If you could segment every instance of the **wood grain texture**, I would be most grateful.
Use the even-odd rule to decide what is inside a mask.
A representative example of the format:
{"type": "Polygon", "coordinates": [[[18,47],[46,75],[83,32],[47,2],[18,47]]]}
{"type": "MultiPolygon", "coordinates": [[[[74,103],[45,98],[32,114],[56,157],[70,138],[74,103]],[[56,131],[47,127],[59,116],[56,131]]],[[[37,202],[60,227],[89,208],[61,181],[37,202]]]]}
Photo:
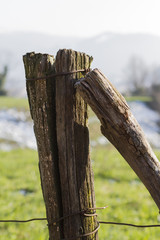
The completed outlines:
{"type": "Polygon", "coordinates": [[[118,92],[105,76],[98,69],[94,69],[94,70],[87,74],[85,78],[77,83],[76,87],[79,93],[84,99],[91,107],[98,117],[101,123],[101,129],[102,133],[117,149],[122,155],[141,180],[147,188],[158,207],[160,210],[160,163],[156,157],[149,144],[140,126],[131,112],[130,109],[122,95],[118,92]]]}
{"type": "MultiPolygon", "coordinates": [[[[34,126],[34,130],[37,142],[39,158],[39,165],[41,181],[43,195],[46,207],[46,211],[48,223],[52,223],[54,219],[56,219],[62,216],[62,210],[60,184],[59,172],[58,161],[57,138],[56,133],[56,121],[55,98],[55,78],[48,79],[44,79],[38,80],[27,81],[27,91],[29,102],[31,115],[33,120],[34,126]]],[[[26,77],[27,79],[34,78],[42,77],[55,72],[54,61],[53,55],[29,53],[23,57],[25,69],[26,77]]],[[[61,239],[62,231],[61,226],[50,224],[49,227],[49,234],[50,240],[57,240],[61,239]]]]}
{"type": "MultiPolygon", "coordinates": [[[[89,154],[89,133],[87,125],[88,114],[87,111],[87,105],[81,97],[76,91],[75,84],[79,78],[84,77],[83,73],[75,73],[67,76],[60,76],[56,78],[56,113],[57,135],[60,174],[62,202],[63,206],[63,216],[64,216],[83,210],[90,208],[95,207],[95,201],[93,185],[93,180],[90,157],[89,154]]],[[[56,67],[56,73],[72,71],[82,69],[89,69],[92,58],[85,54],[71,50],[64,50],[58,50],[55,63],[56,67]]],[[[69,238],[91,232],[98,227],[96,217],[85,217],[82,215],[78,214],[71,217],[64,219],[63,223],[64,229],[64,238],[69,238]]],[[[94,234],[83,238],[89,240],[94,239],[98,239],[98,234],[94,234]]]]}

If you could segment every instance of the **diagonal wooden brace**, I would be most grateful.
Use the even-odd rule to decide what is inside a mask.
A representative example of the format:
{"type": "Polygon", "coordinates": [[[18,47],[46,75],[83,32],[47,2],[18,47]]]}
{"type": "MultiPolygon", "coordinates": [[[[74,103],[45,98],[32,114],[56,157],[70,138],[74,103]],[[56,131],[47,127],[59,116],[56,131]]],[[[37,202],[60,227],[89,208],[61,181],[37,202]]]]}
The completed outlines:
{"type": "Polygon", "coordinates": [[[101,123],[101,132],[117,149],[125,159],[141,180],[148,190],[160,210],[160,163],[156,157],[147,140],[140,126],[135,118],[131,112],[129,107],[126,102],[124,98],[115,88],[110,82],[98,69],[94,69],[94,70],[87,74],[85,78],[76,83],[76,87],[78,91],[84,99],[91,107],[94,112],[95,112],[101,123]]]}

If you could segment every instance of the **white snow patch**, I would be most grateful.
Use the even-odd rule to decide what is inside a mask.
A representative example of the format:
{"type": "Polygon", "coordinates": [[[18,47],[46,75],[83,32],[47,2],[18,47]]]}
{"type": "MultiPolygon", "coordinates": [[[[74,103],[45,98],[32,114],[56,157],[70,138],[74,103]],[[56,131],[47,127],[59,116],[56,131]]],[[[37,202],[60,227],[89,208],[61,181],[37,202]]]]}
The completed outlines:
{"type": "MultiPolygon", "coordinates": [[[[28,147],[26,148],[37,149],[36,142],[33,130],[33,123],[27,120],[27,118],[24,112],[20,112],[15,109],[10,109],[6,110],[0,110],[0,149],[8,151],[13,147],[18,146],[23,148],[28,147]]],[[[138,102],[130,102],[129,105],[133,114],[139,123],[143,130],[148,140],[152,146],[156,148],[160,148],[160,127],[157,125],[160,120],[160,115],[156,112],[147,107],[146,103],[138,102]]],[[[94,147],[99,144],[104,145],[108,143],[108,140],[104,136],[100,136],[95,140],[91,140],[91,146],[94,147]]],[[[96,116],[92,116],[94,117],[89,118],[89,123],[93,123],[99,121],[96,116]]]]}
{"type": "MultiPolygon", "coordinates": [[[[33,126],[32,122],[27,121],[26,118],[25,114],[23,112],[19,112],[14,109],[10,109],[8,110],[1,110],[0,113],[0,137],[1,141],[0,146],[1,149],[4,144],[4,142],[12,142],[17,144],[21,147],[25,147],[33,149],[36,149],[36,144],[35,137],[33,131],[33,126]]],[[[8,144],[6,144],[7,149],[8,148],[8,144]]]]}
{"type": "Polygon", "coordinates": [[[150,144],[156,148],[160,148],[160,128],[158,125],[159,120],[160,122],[160,117],[159,113],[149,108],[145,103],[138,101],[134,102],[127,103],[130,107],[133,114],[142,128],[150,144]]]}

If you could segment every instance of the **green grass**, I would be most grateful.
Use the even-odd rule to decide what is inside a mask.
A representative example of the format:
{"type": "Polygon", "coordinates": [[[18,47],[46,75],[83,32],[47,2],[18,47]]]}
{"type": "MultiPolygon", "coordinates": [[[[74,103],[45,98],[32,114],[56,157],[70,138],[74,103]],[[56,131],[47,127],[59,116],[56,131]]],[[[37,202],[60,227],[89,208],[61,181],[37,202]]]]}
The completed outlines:
{"type": "MultiPolygon", "coordinates": [[[[107,210],[97,210],[99,220],[109,221],[124,222],[138,224],[157,224],[158,209],[146,189],[125,161],[115,149],[112,145],[102,146],[98,145],[91,149],[91,154],[92,164],[94,172],[95,182],[96,206],[99,207],[108,205],[107,210]]],[[[38,157],[36,151],[25,149],[17,149],[10,152],[0,151],[0,167],[1,171],[0,178],[0,219],[28,219],[36,217],[45,217],[45,209],[41,190],[38,166],[38,157]],[[25,196],[21,194],[21,190],[25,190],[29,193],[25,196]]],[[[0,240],[48,240],[48,231],[45,220],[44,221],[21,224],[22,223],[0,223],[0,240]]],[[[110,225],[101,225],[99,232],[99,240],[156,240],[160,238],[160,228],[154,228],[138,229],[129,227],[110,225]]],[[[0,108],[14,106],[20,109],[27,109],[28,104],[26,100],[21,101],[17,99],[12,99],[0,97],[0,108]]],[[[97,121],[90,123],[90,135],[92,140],[96,140],[100,135],[99,129],[100,125],[97,121]]],[[[91,117],[94,117],[94,113],[90,110],[91,117]]],[[[159,159],[160,157],[160,152],[156,152],[159,159]]]]}
{"type": "MultiPolygon", "coordinates": [[[[100,220],[122,222],[141,224],[157,224],[158,210],[154,202],[145,188],[134,173],[130,168],[125,161],[111,145],[103,147],[99,146],[91,150],[91,159],[92,159],[95,181],[96,205],[99,207],[108,205],[108,209],[104,210],[98,211],[98,218],[100,220]]],[[[0,215],[0,219],[27,219],[37,217],[45,217],[45,210],[41,190],[39,177],[37,153],[31,150],[17,149],[10,152],[0,152],[1,157],[0,162],[1,175],[0,178],[0,204],[1,208],[0,215]],[[19,191],[24,189],[29,193],[24,196],[19,191]]],[[[26,239],[35,240],[48,239],[48,232],[45,220],[44,222],[34,222],[22,224],[6,223],[0,223],[0,228],[1,240],[28,240],[26,239]]],[[[131,240],[150,240],[159,239],[160,235],[160,231],[158,228],[146,229],[138,229],[127,227],[108,225],[101,225],[99,232],[99,239],[102,240],[122,239],[131,240]]],[[[160,153],[157,152],[158,157],[160,157],[160,153]]]]}
{"type": "MultiPolygon", "coordinates": [[[[122,222],[137,224],[159,224],[157,221],[158,213],[158,209],[155,204],[150,195],[144,186],[133,171],[122,157],[115,148],[111,145],[103,146],[98,145],[91,149],[91,158],[93,162],[93,166],[95,181],[96,205],[98,207],[104,206],[108,205],[108,209],[99,211],[99,220],[109,221],[122,222]]],[[[112,225],[101,225],[99,232],[99,240],[117,240],[121,239],[130,240],[150,240],[159,239],[160,235],[160,229],[156,228],[142,228],[144,229],[112,225]]],[[[100,135],[100,123],[96,121],[92,121],[90,124],[90,136],[92,140],[96,140],[100,135]]],[[[160,152],[156,152],[158,158],[160,159],[160,152]]],[[[94,117],[93,113],[90,109],[90,116],[94,117]]]]}
{"type": "Polygon", "coordinates": [[[0,109],[17,108],[19,110],[29,110],[28,100],[24,98],[16,98],[12,97],[0,96],[0,109]]]}
{"type": "MultiPolygon", "coordinates": [[[[100,147],[100,146],[96,149],[92,150],[93,167],[94,171],[95,181],[96,203],[97,207],[105,206],[108,205],[108,209],[99,211],[99,220],[121,222],[131,223],[138,224],[157,224],[158,209],[146,189],[125,161],[115,149],[111,145],[107,147],[100,147]]],[[[160,235],[160,229],[156,228],[137,229],[129,227],[125,227],[112,225],[101,225],[99,232],[99,239],[102,240],[122,239],[131,240],[142,240],[159,239],[160,235]]],[[[157,152],[158,157],[160,157],[160,153],[157,152]]]]}
{"type": "Polygon", "coordinates": [[[152,97],[148,96],[127,96],[125,97],[126,101],[130,102],[131,101],[136,101],[147,102],[151,102],[152,101],[152,97]]]}
{"type": "MultiPolygon", "coordinates": [[[[37,153],[31,150],[18,149],[10,152],[0,152],[0,167],[1,171],[0,180],[0,219],[27,219],[37,217],[45,217],[45,210],[40,187],[37,153]],[[25,196],[21,194],[20,190],[25,190],[29,193],[25,196]]],[[[48,237],[46,222],[33,222],[24,224],[16,223],[0,223],[0,240],[26,240],[28,239],[33,240],[41,240],[47,239],[47,235],[48,237]]]]}
{"type": "MultiPolygon", "coordinates": [[[[0,109],[5,108],[16,108],[20,110],[29,110],[28,100],[25,98],[19,98],[3,96],[0,96],[0,109]]],[[[131,97],[126,97],[124,98],[128,101],[139,101],[148,102],[152,101],[152,98],[147,96],[129,96],[131,97]]]]}

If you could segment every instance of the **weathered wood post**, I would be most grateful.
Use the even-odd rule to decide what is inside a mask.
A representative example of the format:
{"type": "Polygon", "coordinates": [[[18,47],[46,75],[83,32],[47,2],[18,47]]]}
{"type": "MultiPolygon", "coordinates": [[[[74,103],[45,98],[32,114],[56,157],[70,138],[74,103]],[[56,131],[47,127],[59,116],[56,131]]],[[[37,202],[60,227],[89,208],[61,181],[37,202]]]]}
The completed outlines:
{"type": "Polygon", "coordinates": [[[29,102],[31,115],[34,123],[34,130],[37,142],[39,158],[39,165],[41,181],[42,188],[44,200],[45,201],[47,218],[49,225],[49,232],[50,240],[57,240],[61,239],[62,235],[62,230],[59,225],[55,225],[51,224],[53,220],[62,217],[62,209],[61,198],[60,183],[58,161],[57,139],[56,134],[56,120],[55,97],[55,78],[44,79],[47,74],[54,73],[54,59],[52,55],[42,54],[28,53],[23,57],[25,69],[26,77],[27,79],[31,79],[26,81],[27,87],[27,91],[29,102]],[[33,80],[40,77],[43,79],[33,80]]]}
{"type": "Polygon", "coordinates": [[[89,68],[92,60],[88,55],[70,50],[60,50],[57,54],[55,63],[52,56],[45,54],[40,54],[30,53],[25,55],[24,60],[27,82],[27,90],[31,114],[34,124],[34,129],[37,141],[42,189],[46,208],[47,218],[49,225],[49,230],[50,240],[71,239],[80,239],[93,240],[98,240],[98,235],[97,231],[98,227],[97,218],[95,214],[95,201],[91,163],[89,153],[89,133],[87,125],[88,114],[87,113],[87,105],[77,92],[75,88],[75,84],[79,78],[85,76],[85,70],[89,68]],[[89,215],[85,216],[83,211],[88,209],[89,215]],[[62,219],[53,224],[55,219],[62,219]],[[53,75],[47,79],[46,75],[53,75]],[[80,72],[76,71],[83,70],[80,72]]]}
{"type": "MultiPolygon", "coordinates": [[[[89,133],[87,125],[88,114],[87,111],[87,105],[75,89],[75,84],[78,79],[86,75],[82,72],[80,73],[74,73],[64,76],[63,75],[56,78],[56,113],[57,135],[60,175],[62,196],[63,214],[65,216],[90,208],[95,208],[95,199],[93,185],[93,179],[91,167],[91,163],[89,153],[89,133]]],[[[92,58],[85,54],[71,50],[61,50],[57,52],[56,61],[56,73],[70,72],[78,70],[85,70],[89,68],[92,60],[92,58]]],[[[93,232],[97,227],[97,223],[96,216],[90,217],[86,217],[82,214],[78,214],[64,219],[64,235],[66,239],[71,237],[75,240],[77,236],[93,232]]],[[[82,238],[87,240],[94,239],[98,239],[98,233],[93,234],[82,238]]]]}
{"type": "Polygon", "coordinates": [[[77,90],[86,101],[91,107],[98,117],[101,123],[101,130],[104,136],[106,136],[111,143],[113,144],[126,160],[147,188],[158,207],[160,210],[160,163],[156,157],[149,144],[141,128],[132,114],[124,98],[114,87],[109,81],[98,69],[94,69],[92,72],[88,73],[84,79],[77,83],[77,90]]]}

